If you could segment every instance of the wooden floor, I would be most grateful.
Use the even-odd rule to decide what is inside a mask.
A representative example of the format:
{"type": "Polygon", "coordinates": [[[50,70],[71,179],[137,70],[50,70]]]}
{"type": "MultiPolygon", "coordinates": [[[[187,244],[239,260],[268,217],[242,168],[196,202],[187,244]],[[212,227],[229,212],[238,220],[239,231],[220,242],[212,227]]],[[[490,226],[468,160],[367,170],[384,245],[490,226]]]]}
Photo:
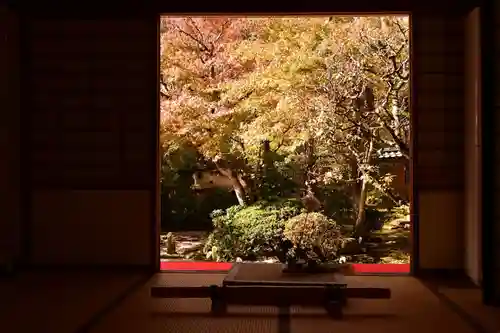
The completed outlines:
{"type": "Polygon", "coordinates": [[[329,319],[322,309],[310,309],[292,308],[289,313],[280,312],[277,308],[253,307],[230,307],[231,315],[225,318],[211,318],[208,313],[210,301],[200,300],[172,300],[152,299],[148,296],[151,285],[194,286],[220,283],[225,275],[218,274],[176,273],[158,274],[151,278],[135,273],[80,273],[26,273],[13,280],[0,280],[0,332],[17,333],[31,332],[42,333],[81,333],[85,332],[98,333],[145,333],[149,332],[174,333],[194,332],[198,333],[223,332],[295,333],[326,332],[372,333],[376,332],[391,333],[409,332],[427,333],[449,331],[456,333],[500,333],[500,310],[483,307],[480,302],[479,290],[448,287],[439,287],[433,291],[421,282],[411,277],[385,277],[363,276],[349,277],[348,283],[352,285],[386,287],[392,288],[392,300],[353,300],[346,310],[346,319],[340,322],[329,319]]]}

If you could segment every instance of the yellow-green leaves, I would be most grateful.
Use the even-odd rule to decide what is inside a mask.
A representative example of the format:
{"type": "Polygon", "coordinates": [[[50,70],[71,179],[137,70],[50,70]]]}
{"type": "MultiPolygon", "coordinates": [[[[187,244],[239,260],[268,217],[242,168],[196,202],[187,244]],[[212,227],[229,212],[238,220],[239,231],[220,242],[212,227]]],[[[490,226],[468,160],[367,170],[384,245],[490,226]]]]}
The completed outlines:
{"type": "Polygon", "coordinates": [[[291,154],[309,138],[314,137],[318,142],[318,149],[329,154],[346,153],[346,145],[333,145],[337,142],[353,140],[354,135],[347,133],[345,128],[352,128],[353,105],[363,88],[372,86],[378,117],[366,117],[368,127],[380,126],[380,141],[392,138],[390,132],[382,129],[395,123],[388,120],[384,107],[399,107],[396,117],[407,117],[407,110],[401,107],[404,96],[408,95],[407,79],[402,79],[409,71],[408,59],[409,51],[407,19],[394,17],[305,17],[237,18],[212,17],[208,18],[165,18],[162,23],[161,72],[169,98],[162,99],[162,140],[167,143],[187,142],[209,159],[219,155],[245,155],[250,161],[255,160],[262,140],[270,140],[272,149],[291,154]],[[392,99],[386,101],[389,92],[392,99]]]}

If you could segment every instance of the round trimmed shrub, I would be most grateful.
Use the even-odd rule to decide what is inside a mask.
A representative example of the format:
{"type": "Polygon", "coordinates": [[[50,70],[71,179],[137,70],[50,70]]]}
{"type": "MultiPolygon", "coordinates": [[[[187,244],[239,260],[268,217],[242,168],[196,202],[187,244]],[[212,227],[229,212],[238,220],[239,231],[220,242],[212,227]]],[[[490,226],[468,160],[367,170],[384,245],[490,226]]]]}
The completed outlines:
{"type": "Polygon", "coordinates": [[[341,233],[340,228],[335,221],[320,213],[316,212],[310,212],[300,214],[291,218],[285,222],[284,235],[292,244],[295,251],[299,251],[306,254],[309,259],[318,259],[322,261],[329,261],[337,259],[338,252],[344,245],[346,239],[341,233]]]}

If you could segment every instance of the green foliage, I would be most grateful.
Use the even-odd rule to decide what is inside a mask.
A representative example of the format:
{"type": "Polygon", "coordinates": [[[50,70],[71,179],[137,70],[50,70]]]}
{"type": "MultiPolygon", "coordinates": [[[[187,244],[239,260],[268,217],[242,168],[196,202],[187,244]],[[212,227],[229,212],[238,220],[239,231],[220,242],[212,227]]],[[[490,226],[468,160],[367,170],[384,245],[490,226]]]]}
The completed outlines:
{"type": "Polygon", "coordinates": [[[331,219],[320,213],[316,212],[307,213],[306,212],[289,219],[285,224],[284,235],[293,245],[295,252],[299,249],[301,253],[305,253],[309,259],[318,259],[322,261],[335,260],[340,249],[344,246],[346,239],[341,233],[339,226],[331,219]]]}
{"type": "Polygon", "coordinates": [[[397,264],[402,263],[408,263],[410,260],[410,256],[407,252],[399,250],[393,250],[391,251],[390,251],[387,257],[385,257],[381,258],[381,263],[397,264]]]}
{"type": "Polygon", "coordinates": [[[410,207],[408,204],[404,204],[404,205],[393,207],[390,212],[391,216],[393,219],[400,218],[404,218],[409,216],[410,214],[410,207]]]}
{"type": "Polygon", "coordinates": [[[284,258],[286,250],[285,240],[283,236],[285,222],[303,210],[300,201],[292,199],[282,199],[269,202],[258,202],[247,207],[233,206],[224,211],[220,210],[214,211],[212,215],[215,230],[210,235],[204,249],[208,259],[219,261],[229,261],[234,260],[238,257],[245,259],[255,259],[267,256],[276,256],[284,258]]]}
{"type": "Polygon", "coordinates": [[[215,188],[206,190],[203,196],[198,194],[192,190],[193,179],[192,174],[199,162],[200,157],[196,150],[189,146],[183,146],[179,147],[170,147],[170,149],[164,149],[160,175],[161,203],[161,220],[163,229],[174,230],[192,230],[207,229],[211,228],[211,222],[209,218],[210,212],[218,208],[225,208],[235,204],[237,202],[233,194],[225,190],[215,188]]]}
{"type": "Polygon", "coordinates": [[[273,198],[281,198],[290,197],[299,192],[301,186],[296,179],[298,168],[293,161],[287,159],[282,155],[275,153],[269,153],[272,164],[267,167],[261,179],[261,182],[259,188],[259,195],[262,200],[269,200],[273,198]]]}
{"type": "Polygon", "coordinates": [[[390,214],[388,210],[384,209],[380,209],[372,206],[365,209],[366,218],[366,222],[370,229],[374,229],[377,230],[381,228],[382,228],[384,222],[389,218],[390,214]]]}
{"type": "Polygon", "coordinates": [[[192,181],[189,173],[184,170],[190,170],[195,166],[198,155],[196,151],[187,146],[182,147],[170,147],[170,149],[162,149],[161,154],[160,185],[161,195],[161,217],[162,227],[172,230],[178,229],[189,218],[190,212],[196,211],[196,196],[190,189],[190,185],[192,181]]]}
{"type": "Polygon", "coordinates": [[[334,260],[340,248],[344,245],[346,238],[342,236],[339,226],[332,220],[319,212],[307,213],[303,208],[300,201],[291,199],[286,200],[282,199],[270,202],[259,202],[248,207],[234,206],[229,208],[225,211],[219,210],[213,212],[212,216],[215,229],[209,237],[205,247],[205,252],[208,259],[220,261],[231,261],[239,257],[248,260],[276,256],[283,262],[288,258],[300,256],[304,254],[309,258],[314,258],[322,260],[334,260]]]}
{"type": "Polygon", "coordinates": [[[322,186],[319,191],[318,198],[322,201],[323,205],[323,213],[330,218],[336,221],[341,225],[352,224],[355,217],[355,213],[351,203],[351,199],[347,192],[343,189],[337,189],[331,186],[322,186]]]}

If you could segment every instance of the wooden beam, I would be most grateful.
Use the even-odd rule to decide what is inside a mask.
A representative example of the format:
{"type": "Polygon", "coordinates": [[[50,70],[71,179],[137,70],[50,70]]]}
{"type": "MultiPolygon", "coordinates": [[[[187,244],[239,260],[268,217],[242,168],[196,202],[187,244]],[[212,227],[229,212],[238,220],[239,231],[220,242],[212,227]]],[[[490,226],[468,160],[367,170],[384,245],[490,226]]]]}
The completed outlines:
{"type": "MultiPolygon", "coordinates": [[[[325,283],[317,282],[287,281],[286,285],[281,281],[264,281],[242,280],[229,280],[227,281],[223,281],[223,286],[232,286],[230,287],[238,286],[243,287],[241,286],[246,286],[246,287],[250,286],[273,287],[314,287],[316,288],[321,287],[323,288],[332,286],[334,284],[331,282],[323,282],[325,283]]],[[[346,284],[336,283],[337,286],[346,288],[346,284]]]]}
{"type": "Polygon", "coordinates": [[[294,304],[301,305],[318,305],[323,304],[327,298],[340,298],[387,299],[391,298],[391,291],[387,288],[351,288],[319,287],[288,287],[284,286],[280,287],[232,286],[221,287],[215,286],[208,287],[151,287],[151,297],[156,298],[215,298],[223,300],[226,304],[251,305],[273,305],[286,304],[290,305],[294,304]]]}

